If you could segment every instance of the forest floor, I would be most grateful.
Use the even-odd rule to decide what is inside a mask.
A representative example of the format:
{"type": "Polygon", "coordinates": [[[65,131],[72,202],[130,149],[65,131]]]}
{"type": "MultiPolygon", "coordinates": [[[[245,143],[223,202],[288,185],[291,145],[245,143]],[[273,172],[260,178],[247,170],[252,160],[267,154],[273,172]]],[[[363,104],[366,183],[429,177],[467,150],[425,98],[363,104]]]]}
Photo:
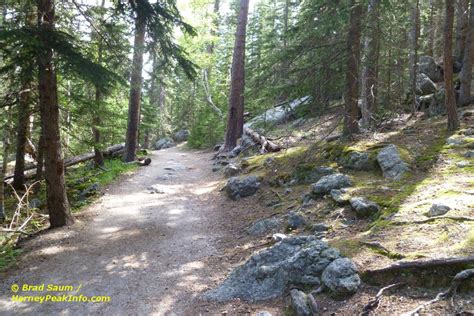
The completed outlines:
{"type": "MultiPolygon", "coordinates": [[[[166,314],[193,315],[211,312],[205,305],[199,313],[193,306],[193,300],[204,290],[209,288],[226,275],[229,268],[229,262],[218,259],[219,249],[228,240],[232,240],[233,222],[229,217],[237,220],[235,209],[219,191],[221,177],[210,170],[211,153],[188,151],[181,146],[153,153],[151,166],[141,168],[131,176],[125,177],[106,189],[105,195],[84,211],[77,215],[78,223],[71,227],[44,232],[22,244],[25,255],[21,256],[17,265],[3,273],[0,289],[0,314],[83,314],[87,313],[115,315],[126,314],[166,314]],[[26,303],[12,302],[11,284],[46,285],[73,285],[74,291],[80,286],[79,294],[87,296],[102,295],[111,297],[111,303],[26,303]]],[[[20,290],[17,294],[26,295],[54,294],[43,292],[24,292],[20,290]]]]}
{"type": "MultiPolygon", "coordinates": [[[[201,293],[217,286],[235,266],[244,263],[253,253],[270,245],[268,235],[257,238],[244,233],[246,228],[260,218],[283,215],[301,205],[301,196],[308,192],[309,185],[294,185],[290,194],[285,195],[285,186],[275,185],[273,180],[289,178],[304,165],[334,165],[335,153],[347,151],[346,145],[325,145],[305,136],[295,141],[289,149],[278,153],[245,158],[248,165],[242,173],[260,176],[264,185],[256,195],[232,202],[220,190],[226,182],[221,172],[212,172],[212,152],[187,150],[184,145],[152,153],[152,165],[140,168],[132,175],[125,176],[106,188],[103,196],[76,216],[78,222],[70,228],[46,230],[21,244],[24,253],[15,266],[0,274],[0,314],[86,314],[227,315],[255,315],[262,310],[275,315],[294,315],[286,298],[255,304],[249,304],[236,300],[222,305],[200,300],[201,293]],[[12,302],[11,284],[39,285],[44,284],[71,285],[83,295],[106,295],[111,297],[111,303],[24,303],[12,302]],[[264,165],[268,157],[273,157],[275,165],[270,169],[264,165]]],[[[413,260],[471,255],[474,247],[472,223],[442,219],[427,223],[417,223],[433,202],[440,199],[456,206],[453,215],[472,216],[474,175],[471,165],[460,169],[455,163],[464,159],[466,146],[448,146],[445,141],[450,135],[443,131],[446,122],[442,118],[403,121],[386,131],[350,144],[350,149],[373,150],[388,143],[394,143],[409,154],[414,172],[401,182],[384,181],[379,172],[352,172],[344,169],[355,181],[354,193],[370,197],[384,207],[381,218],[358,220],[349,208],[336,206],[330,199],[318,200],[303,213],[313,223],[323,222],[331,226],[325,240],[353,259],[361,271],[386,266],[403,258],[413,260]],[[366,242],[377,242],[388,250],[388,254],[366,247],[366,242]]],[[[417,284],[407,284],[386,294],[373,315],[397,315],[410,310],[436,296],[443,288],[431,285],[431,279],[417,284]]],[[[357,315],[381,287],[394,282],[386,279],[381,285],[363,284],[355,295],[345,300],[336,300],[324,293],[316,296],[322,315],[357,315]]],[[[455,314],[448,301],[440,301],[426,311],[434,315],[455,314]]],[[[472,292],[457,295],[457,301],[466,311],[474,308],[472,292]]],[[[292,234],[312,234],[306,229],[285,232],[292,234]]],[[[463,127],[474,126],[472,116],[463,122],[463,127]]],[[[21,295],[52,294],[20,291],[21,295]]],[[[433,277],[451,280],[452,274],[433,277]]],[[[319,130],[309,130],[316,135],[327,135],[319,130]]],[[[329,126],[323,126],[324,131],[334,130],[329,126]]]]}

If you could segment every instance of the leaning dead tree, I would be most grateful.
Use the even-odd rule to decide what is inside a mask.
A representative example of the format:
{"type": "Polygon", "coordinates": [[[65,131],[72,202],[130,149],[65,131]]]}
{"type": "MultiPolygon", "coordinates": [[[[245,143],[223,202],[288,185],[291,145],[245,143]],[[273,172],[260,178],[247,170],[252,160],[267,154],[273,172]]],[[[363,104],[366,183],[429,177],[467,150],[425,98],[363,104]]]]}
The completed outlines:
{"type": "Polygon", "coordinates": [[[260,144],[261,148],[261,152],[276,152],[281,150],[281,148],[276,144],[271,141],[267,138],[259,134],[255,131],[247,127],[244,127],[244,134],[251,138],[250,139],[256,143],[260,144]]]}

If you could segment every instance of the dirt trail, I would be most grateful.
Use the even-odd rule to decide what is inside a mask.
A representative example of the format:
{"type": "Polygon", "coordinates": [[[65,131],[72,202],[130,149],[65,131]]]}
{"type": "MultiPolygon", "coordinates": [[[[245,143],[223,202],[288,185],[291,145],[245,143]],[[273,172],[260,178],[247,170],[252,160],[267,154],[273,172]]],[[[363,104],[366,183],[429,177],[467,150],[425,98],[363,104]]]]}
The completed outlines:
{"type": "MultiPolygon", "coordinates": [[[[106,314],[111,315],[134,314],[181,315],[197,295],[212,284],[216,276],[216,267],[210,267],[204,263],[205,258],[215,254],[217,241],[223,235],[219,223],[223,216],[220,211],[223,197],[217,190],[219,176],[212,173],[209,165],[211,154],[187,151],[181,148],[172,148],[154,153],[152,165],[140,169],[133,175],[109,187],[105,195],[90,207],[79,223],[70,228],[49,231],[27,242],[24,246],[27,253],[22,259],[18,267],[10,270],[0,283],[0,314],[106,314]],[[100,295],[111,295],[112,303],[20,303],[11,301],[11,287],[13,283],[34,285],[47,284],[81,286],[80,293],[87,296],[100,295]],[[149,189],[153,184],[160,193],[151,194],[149,189]]],[[[32,292],[28,293],[19,291],[23,295],[35,295],[48,293],[32,292]]]]}

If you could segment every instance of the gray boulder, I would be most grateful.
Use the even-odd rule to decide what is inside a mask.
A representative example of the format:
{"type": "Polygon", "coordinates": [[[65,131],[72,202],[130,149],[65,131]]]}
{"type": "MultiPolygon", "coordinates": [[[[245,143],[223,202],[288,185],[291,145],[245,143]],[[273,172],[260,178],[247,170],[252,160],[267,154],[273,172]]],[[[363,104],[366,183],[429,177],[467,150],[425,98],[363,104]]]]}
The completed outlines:
{"type": "Polygon", "coordinates": [[[451,146],[459,146],[465,144],[466,142],[465,138],[461,136],[456,135],[450,136],[452,137],[447,138],[447,144],[451,146]]]}
{"type": "Polygon", "coordinates": [[[290,292],[292,306],[297,316],[311,316],[312,312],[310,307],[308,303],[308,299],[306,294],[303,292],[296,289],[292,289],[290,292]]]}
{"type": "Polygon", "coordinates": [[[380,210],[380,207],[374,202],[362,197],[356,197],[350,199],[350,203],[357,215],[357,217],[364,218],[368,217],[376,213],[380,210]]]}
{"type": "Polygon", "coordinates": [[[316,167],[305,165],[297,167],[295,178],[299,184],[308,184],[315,183],[323,177],[331,174],[335,174],[336,170],[330,167],[320,166],[316,167]]]}
{"type": "Polygon", "coordinates": [[[426,75],[422,73],[421,73],[417,75],[416,80],[416,84],[417,94],[423,96],[433,94],[437,92],[438,88],[436,84],[426,75]]]}
{"type": "Polygon", "coordinates": [[[79,201],[85,201],[87,197],[90,197],[96,194],[97,194],[100,189],[100,187],[99,183],[94,183],[88,187],[80,192],[79,193],[79,201]]]}
{"type": "Polygon", "coordinates": [[[282,220],[278,218],[274,217],[271,218],[263,219],[256,222],[245,231],[250,235],[255,236],[259,236],[264,235],[271,232],[275,232],[279,230],[281,228],[282,224],[282,220]]]}
{"type": "Polygon", "coordinates": [[[442,68],[438,65],[436,63],[433,57],[429,56],[420,56],[419,58],[418,67],[418,72],[424,74],[429,77],[432,81],[437,82],[443,81],[443,75],[442,68]]]}
{"type": "Polygon", "coordinates": [[[250,196],[256,193],[260,187],[260,183],[255,176],[248,176],[246,177],[233,177],[229,179],[225,187],[225,190],[230,198],[234,200],[241,198],[250,196]]]}
{"type": "Polygon", "coordinates": [[[373,159],[371,159],[368,153],[358,152],[351,152],[351,153],[347,155],[347,156],[340,160],[341,165],[346,168],[353,170],[362,171],[366,171],[373,170],[375,167],[375,163],[373,159]]]}
{"type": "Polygon", "coordinates": [[[360,281],[354,265],[352,270],[346,269],[341,271],[339,263],[327,272],[325,271],[332,261],[341,258],[338,250],[330,247],[324,242],[313,236],[296,236],[283,239],[271,247],[254,254],[247,262],[233,270],[227,278],[216,288],[205,293],[204,298],[208,300],[223,302],[235,299],[240,299],[252,302],[273,299],[284,295],[291,285],[313,286],[320,286],[320,275],[326,275],[327,282],[336,293],[340,291],[344,293],[357,289],[354,282],[360,281]]]}
{"type": "Polygon", "coordinates": [[[174,134],[173,139],[177,142],[183,142],[187,140],[190,134],[189,130],[180,130],[174,134]]]}
{"type": "Polygon", "coordinates": [[[312,226],[312,229],[314,233],[318,233],[328,231],[330,227],[326,224],[322,223],[317,223],[312,226]]]}
{"type": "Polygon", "coordinates": [[[154,148],[155,150],[159,150],[169,148],[174,146],[175,145],[173,140],[171,138],[167,137],[166,137],[159,140],[154,144],[154,148]]]}
{"type": "Polygon", "coordinates": [[[324,285],[337,295],[347,295],[352,294],[356,292],[361,283],[355,264],[348,258],[340,258],[331,262],[324,271],[322,275],[322,281],[324,285]]]}
{"type": "Polygon", "coordinates": [[[236,157],[242,152],[243,148],[244,147],[237,145],[239,146],[234,147],[230,153],[229,154],[229,158],[234,158],[236,157]]]}
{"type": "Polygon", "coordinates": [[[465,158],[474,158],[474,151],[471,150],[471,151],[466,152],[464,155],[465,158]]]}
{"type": "Polygon", "coordinates": [[[451,209],[450,207],[444,204],[438,203],[434,203],[431,207],[427,215],[430,217],[439,216],[441,216],[449,212],[451,209]]]}
{"type": "Polygon", "coordinates": [[[299,99],[293,100],[283,104],[279,106],[273,107],[262,114],[255,117],[245,123],[245,127],[251,128],[255,128],[266,124],[271,126],[280,124],[284,123],[292,118],[295,114],[298,108],[310,102],[311,97],[307,96],[299,99]]]}
{"type": "Polygon", "coordinates": [[[293,212],[289,212],[287,216],[287,220],[288,228],[293,229],[291,230],[297,229],[306,225],[306,219],[300,214],[293,212]]]}
{"type": "Polygon", "coordinates": [[[334,189],[330,191],[330,195],[333,200],[338,204],[346,204],[349,202],[350,198],[346,193],[347,190],[343,188],[341,189],[334,189]]]}
{"type": "Polygon", "coordinates": [[[394,180],[399,180],[406,172],[410,170],[406,162],[401,158],[400,153],[398,149],[395,145],[391,144],[384,148],[378,153],[377,157],[377,161],[383,173],[383,177],[394,180]]]}
{"type": "Polygon", "coordinates": [[[313,194],[320,195],[329,193],[331,190],[345,188],[343,187],[348,187],[352,185],[352,183],[348,176],[338,173],[322,177],[319,181],[311,185],[312,191],[313,194]]]}
{"type": "Polygon", "coordinates": [[[232,163],[231,163],[226,166],[225,165],[224,171],[224,175],[227,177],[231,177],[235,176],[241,172],[241,168],[236,165],[232,163]]]}

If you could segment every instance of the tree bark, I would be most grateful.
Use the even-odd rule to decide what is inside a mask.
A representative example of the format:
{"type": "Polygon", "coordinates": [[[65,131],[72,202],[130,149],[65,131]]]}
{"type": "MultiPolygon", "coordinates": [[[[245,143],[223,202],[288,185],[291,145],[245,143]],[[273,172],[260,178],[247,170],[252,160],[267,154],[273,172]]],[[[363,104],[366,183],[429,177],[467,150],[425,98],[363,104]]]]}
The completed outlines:
{"type": "Polygon", "coordinates": [[[418,42],[420,30],[420,21],[419,0],[415,0],[412,10],[412,29],[410,33],[410,68],[409,93],[412,113],[415,113],[417,109],[416,92],[416,81],[418,66],[418,42]]]}
{"type": "Polygon", "coordinates": [[[245,53],[246,31],[248,12],[249,0],[240,0],[240,9],[234,47],[231,76],[231,88],[229,102],[229,106],[227,122],[227,127],[225,139],[225,143],[223,151],[229,151],[236,147],[238,138],[242,135],[243,129],[244,98],[245,76],[245,53]]]}
{"type": "Polygon", "coordinates": [[[457,0],[456,3],[456,28],[455,49],[454,56],[456,56],[457,61],[462,62],[465,49],[466,39],[468,30],[469,2],[468,0],[457,0]]]}
{"type": "Polygon", "coordinates": [[[372,115],[375,111],[376,105],[375,91],[376,91],[377,80],[376,80],[379,40],[378,23],[379,13],[379,0],[370,0],[368,5],[367,34],[364,40],[363,68],[361,78],[361,102],[362,124],[363,128],[370,128],[373,122],[372,115]]]}
{"type": "Polygon", "coordinates": [[[128,121],[124,153],[122,158],[126,162],[130,162],[135,160],[136,152],[138,145],[138,133],[140,116],[141,94],[143,81],[142,74],[146,26],[142,11],[137,9],[137,15],[135,19],[135,29],[134,48],[130,86],[130,93],[128,117],[128,121]]]}
{"type": "MultiPolygon", "coordinates": [[[[49,212],[49,219],[51,228],[59,227],[73,224],[74,220],[70,212],[66,191],[63,161],[61,146],[59,124],[59,111],[57,89],[57,81],[54,62],[53,50],[49,48],[41,50],[38,55],[39,89],[40,108],[42,129],[44,138],[44,144],[45,172],[47,204],[49,212]]],[[[38,24],[40,31],[39,40],[47,42],[46,38],[50,32],[54,31],[55,15],[54,4],[54,0],[37,0],[38,14],[38,24]]]]}
{"type": "Polygon", "coordinates": [[[44,139],[42,131],[41,130],[38,145],[37,158],[36,175],[35,180],[38,181],[42,179],[43,177],[44,157],[44,139]]]}
{"type": "Polygon", "coordinates": [[[362,5],[357,1],[351,0],[351,6],[349,32],[347,42],[347,49],[348,55],[347,59],[346,80],[344,127],[344,136],[348,137],[352,137],[353,134],[359,132],[358,121],[358,99],[359,81],[358,72],[360,61],[360,45],[361,27],[362,5]]]}
{"type": "Polygon", "coordinates": [[[452,0],[446,0],[446,5],[445,9],[446,15],[445,19],[444,40],[444,72],[445,94],[445,104],[448,116],[448,130],[453,131],[458,129],[460,125],[457,113],[455,96],[453,80],[453,68],[452,45],[453,28],[454,18],[454,8],[452,0]]]}
{"type": "Polygon", "coordinates": [[[4,178],[7,171],[7,166],[8,162],[7,160],[9,153],[9,132],[8,134],[9,128],[10,110],[7,106],[5,109],[7,119],[4,126],[2,138],[3,146],[3,156],[2,163],[0,166],[0,177],[1,175],[0,182],[0,222],[4,220],[6,216],[4,204],[5,185],[4,178]]]}
{"type": "Polygon", "coordinates": [[[460,84],[459,102],[459,106],[464,106],[468,105],[471,101],[471,91],[472,69],[472,61],[474,57],[473,37],[474,35],[474,0],[471,0],[470,5],[470,10],[469,25],[467,34],[466,38],[465,49],[463,56],[463,64],[460,76],[461,86],[460,84]]]}

